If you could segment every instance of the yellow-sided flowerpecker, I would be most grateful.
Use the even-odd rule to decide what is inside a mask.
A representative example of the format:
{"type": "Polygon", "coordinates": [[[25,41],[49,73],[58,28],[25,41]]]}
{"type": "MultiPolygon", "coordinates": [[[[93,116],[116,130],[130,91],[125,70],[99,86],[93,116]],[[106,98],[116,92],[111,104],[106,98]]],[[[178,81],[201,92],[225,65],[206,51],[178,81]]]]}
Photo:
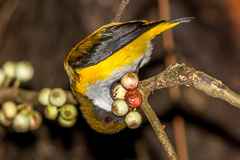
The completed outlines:
{"type": "Polygon", "coordinates": [[[124,122],[124,117],[118,117],[114,115],[111,110],[113,100],[110,94],[110,89],[113,83],[120,80],[123,75],[127,72],[134,72],[147,63],[148,63],[151,57],[152,49],[151,39],[162,32],[167,30],[181,23],[189,22],[193,17],[187,17],[174,20],[166,21],[161,20],[153,21],[140,20],[116,23],[111,23],[103,26],[81,41],[69,52],[64,60],[64,67],[69,77],[71,88],[73,93],[80,103],[80,109],[84,117],[92,129],[104,134],[113,134],[123,130],[126,126],[124,122]]]}

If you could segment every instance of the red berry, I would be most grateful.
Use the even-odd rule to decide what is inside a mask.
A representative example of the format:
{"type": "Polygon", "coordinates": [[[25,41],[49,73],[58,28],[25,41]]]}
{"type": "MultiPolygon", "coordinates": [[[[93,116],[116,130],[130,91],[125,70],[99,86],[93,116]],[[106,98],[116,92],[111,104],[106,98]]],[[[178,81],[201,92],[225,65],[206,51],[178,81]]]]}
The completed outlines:
{"type": "Polygon", "coordinates": [[[137,90],[131,90],[127,92],[125,96],[125,100],[128,105],[128,106],[133,107],[137,107],[141,105],[142,101],[142,97],[141,93],[137,90]]]}

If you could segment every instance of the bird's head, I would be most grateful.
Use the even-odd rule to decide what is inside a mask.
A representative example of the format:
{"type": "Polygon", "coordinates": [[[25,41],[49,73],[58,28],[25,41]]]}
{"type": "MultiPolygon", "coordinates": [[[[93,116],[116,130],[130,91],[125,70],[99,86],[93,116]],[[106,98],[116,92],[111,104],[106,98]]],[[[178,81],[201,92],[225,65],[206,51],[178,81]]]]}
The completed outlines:
{"type": "Polygon", "coordinates": [[[85,97],[79,97],[80,96],[77,97],[81,104],[81,105],[80,109],[84,117],[90,126],[91,128],[100,133],[105,134],[114,134],[119,132],[125,128],[126,126],[126,125],[124,121],[124,117],[118,117],[114,115],[111,111],[107,111],[93,104],[92,101],[91,101],[85,97]]]}

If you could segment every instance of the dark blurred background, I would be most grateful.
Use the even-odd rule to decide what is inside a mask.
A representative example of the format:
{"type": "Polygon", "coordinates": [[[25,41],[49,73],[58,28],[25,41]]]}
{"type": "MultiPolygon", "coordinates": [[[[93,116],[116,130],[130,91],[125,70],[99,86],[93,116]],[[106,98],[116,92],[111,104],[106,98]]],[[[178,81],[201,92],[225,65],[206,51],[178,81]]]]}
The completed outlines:
{"type": "MultiPolygon", "coordinates": [[[[70,91],[67,75],[62,67],[62,63],[65,56],[78,42],[104,24],[110,23],[116,12],[121,0],[0,0],[0,65],[9,60],[16,61],[27,60],[33,64],[35,71],[35,76],[30,82],[21,84],[21,88],[39,91],[43,87],[60,87],[70,91]]],[[[7,128],[0,126],[0,159],[7,160],[46,160],[50,159],[63,160],[67,159],[72,160],[100,160],[104,159],[143,160],[168,159],[163,148],[146,118],[141,127],[135,130],[126,129],[118,134],[112,135],[103,135],[91,130],[80,114],[76,125],[69,129],[61,128],[58,123],[43,119],[43,124],[38,130],[22,134],[16,134],[7,128]]],[[[182,17],[192,16],[197,18],[190,23],[178,26],[173,29],[176,55],[178,63],[183,62],[220,80],[237,93],[240,93],[240,0],[234,0],[223,1],[219,0],[186,0],[176,1],[170,0],[170,6],[172,19],[182,17]]],[[[189,160],[238,160],[240,156],[240,110],[221,100],[209,97],[193,88],[181,87],[181,102],[173,105],[169,98],[168,89],[156,91],[150,97],[150,102],[163,124],[171,142],[175,145],[175,137],[178,133],[173,124],[178,124],[175,117],[181,117],[185,125],[186,140],[187,148],[189,160]]],[[[131,0],[122,17],[121,21],[127,21],[139,19],[152,20],[159,19],[158,0],[131,0]]],[[[163,43],[159,35],[154,41],[155,45],[151,62],[140,70],[140,78],[144,79],[157,74],[164,70],[164,54],[161,43],[163,43]]]]}

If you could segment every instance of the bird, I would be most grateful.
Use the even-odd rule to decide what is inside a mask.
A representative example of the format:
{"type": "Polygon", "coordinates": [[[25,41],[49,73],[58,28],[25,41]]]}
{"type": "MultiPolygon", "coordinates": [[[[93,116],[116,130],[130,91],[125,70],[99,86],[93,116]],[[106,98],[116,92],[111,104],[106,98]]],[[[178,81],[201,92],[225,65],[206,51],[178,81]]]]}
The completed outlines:
{"type": "Polygon", "coordinates": [[[147,63],[148,63],[151,57],[153,46],[151,40],[157,35],[179,24],[190,22],[194,17],[186,17],[168,21],[164,20],[136,20],[125,22],[112,22],[101,27],[78,43],[66,56],[63,63],[65,71],[66,71],[69,78],[70,86],[72,92],[80,104],[80,110],[83,116],[92,129],[103,134],[114,134],[123,130],[126,126],[124,121],[124,117],[119,117],[114,115],[111,110],[113,100],[110,94],[112,85],[121,79],[122,76],[127,72],[136,72],[147,63]]]}

